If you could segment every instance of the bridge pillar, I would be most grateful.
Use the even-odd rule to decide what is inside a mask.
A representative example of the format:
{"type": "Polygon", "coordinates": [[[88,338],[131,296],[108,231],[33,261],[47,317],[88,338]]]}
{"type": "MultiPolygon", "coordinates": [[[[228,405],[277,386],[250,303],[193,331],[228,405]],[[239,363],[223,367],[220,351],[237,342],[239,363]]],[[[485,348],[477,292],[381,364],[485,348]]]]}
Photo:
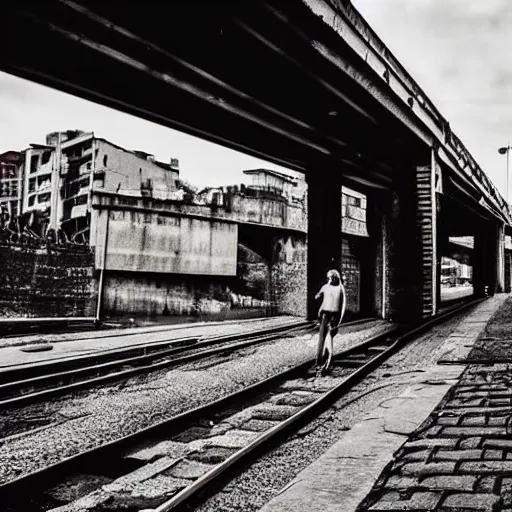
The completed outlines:
{"type": "Polygon", "coordinates": [[[435,161],[433,159],[431,165],[418,167],[412,172],[401,173],[393,188],[390,210],[386,216],[385,239],[387,265],[384,266],[387,273],[386,286],[386,299],[384,303],[385,317],[395,321],[409,322],[434,315],[437,313],[439,293],[438,289],[439,261],[437,222],[438,213],[436,187],[435,161]]]}
{"type": "Polygon", "coordinates": [[[307,319],[312,320],[318,317],[319,301],[314,301],[314,296],[326,281],[326,273],[330,268],[341,269],[341,237],[342,229],[341,210],[342,206],[341,173],[331,172],[324,172],[320,169],[311,170],[307,176],[308,190],[308,222],[307,245],[307,319]]]}
{"type": "Polygon", "coordinates": [[[421,302],[423,318],[436,315],[438,307],[438,276],[439,266],[437,216],[436,171],[435,157],[433,154],[432,165],[416,168],[416,185],[418,202],[417,217],[422,254],[421,264],[422,268],[422,291],[421,302]]]}
{"type": "Polygon", "coordinates": [[[417,224],[415,219],[416,203],[416,196],[412,177],[404,172],[394,186],[391,195],[389,209],[385,218],[384,242],[385,246],[384,271],[386,276],[385,283],[384,317],[392,321],[402,322],[419,316],[421,291],[420,281],[421,275],[421,249],[418,243],[417,224]]]}
{"type": "Polygon", "coordinates": [[[511,293],[512,289],[512,251],[505,248],[504,255],[504,272],[505,276],[504,293],[511,293]]]}
{"type": "Polygon", "coordinates": [[[475,235],[474,250],[475,259],[474,264],[474,276],[473,283],[475,296],[479,297],[483,297],[487,295],[494,295],[498,288],[499,276],[498,267],[499,252],[498,248],[500,244],[499,237],[499,228],[494,224],[484,222],[479,228],[475,235]]]}
{"type": "Polygon", "coordinates": [[[505,230],[503,224],[498,224],[497,229],[497,276],[496,291],[499,293],[503,293],[505,290],[505,230]]]}
{"type": "Polygon", "coordinates": [[[364,316],[379,316],[383,318],[387,317],[386,301],[387,277],[387,256],[385,220],[386,212],[386,201],[387,197],[383,194],[368,192],[367,197],[366,223],[368,233],[370,238],[368,246],[368,253],[365,260],[365,268],[361,272],[361,289],[365,291],[362,295],[361,310],[364,316]]]}

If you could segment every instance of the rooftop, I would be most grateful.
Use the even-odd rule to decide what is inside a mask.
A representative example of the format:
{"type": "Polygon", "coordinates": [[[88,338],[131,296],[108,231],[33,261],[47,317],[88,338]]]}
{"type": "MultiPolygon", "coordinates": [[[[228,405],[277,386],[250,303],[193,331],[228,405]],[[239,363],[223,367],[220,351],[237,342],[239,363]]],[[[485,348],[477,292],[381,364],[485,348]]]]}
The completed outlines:
{"type": "Polygon", "coordinates": [[[243,173],[247,175],[265,174],[274,176],[282,179],[290,183],[297,183],[297,179],[283,173],[276,171],[268,169],[261,168],[259,169],[254,169],[244,170],[243,173]]]}

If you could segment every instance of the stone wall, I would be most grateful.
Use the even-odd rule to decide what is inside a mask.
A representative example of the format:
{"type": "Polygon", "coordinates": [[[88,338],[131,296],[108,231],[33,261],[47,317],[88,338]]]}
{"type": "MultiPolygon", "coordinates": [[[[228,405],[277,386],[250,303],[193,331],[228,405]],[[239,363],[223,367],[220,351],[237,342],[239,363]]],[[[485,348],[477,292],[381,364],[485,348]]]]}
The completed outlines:
{"type": "Polygon", "coordinates": [[[306,318],[307,308],[307,244],[305,235],[290,235],[292,236],[277,237],[273,239],[273,257],[271,279],[271,301],[277,314],[287,314],[306,318]]]}
{"type": "Polygon", "coordinates": [[[2,244],[0,248],[0,317],[72,317],[95,316],[96,292],[93,272],[94,258],[90,249],[80,246],[54,246],[2,244]]]}

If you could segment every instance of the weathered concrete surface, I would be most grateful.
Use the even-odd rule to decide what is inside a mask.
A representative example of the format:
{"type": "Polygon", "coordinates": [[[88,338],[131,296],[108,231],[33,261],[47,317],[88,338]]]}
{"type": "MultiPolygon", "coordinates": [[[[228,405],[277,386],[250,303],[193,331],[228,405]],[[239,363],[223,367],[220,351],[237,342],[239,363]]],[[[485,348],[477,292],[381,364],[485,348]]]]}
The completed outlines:
{"type": "MultiPolygon", "coordinates": [[[[405,391],[393,398],[382,403],[349,431],[314,463],[302,472],[277,496],[262,508],[260,512],[294,512],[301,509],[309,512],[354,511],[369,492],[380,474],[409,435],[423,423],[449,390],[459,379],[464,369],[463,365],[435,365],[423,374],[403,378],[409,385],[405,391]]],[[[487,322],[505,299],[504,295],[493,297],[479,306],[471,316],[471,322],[463,320],[449,339],[450,350],[463,352],[465,345],[472,346],[487,322]]],[[[436,497],[424,492],[430,496],[416,496],[418,502],[432,502],[436,497]]],[[[411,502],[409,506],[417,506],[411,502]]]]}

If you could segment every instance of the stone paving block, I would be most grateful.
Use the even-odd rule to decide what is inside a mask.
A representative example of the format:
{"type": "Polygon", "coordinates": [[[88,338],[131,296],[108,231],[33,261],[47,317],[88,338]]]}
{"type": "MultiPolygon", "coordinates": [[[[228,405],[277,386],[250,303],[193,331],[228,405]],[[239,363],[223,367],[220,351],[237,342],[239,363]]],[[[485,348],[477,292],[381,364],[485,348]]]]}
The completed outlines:
{"type": "Polygon", "coordinates": [[[429,490],[436,491],[452,490],[461,491],[472,491],[474,487],[477,477],[468,475],[444,475],[442,476],[431,476],[423,479],[420,483],[421,487],[429,490]]]}
{"type": "Polygon", "coordinates": [[[460,418],[455,416],[446,416],[444,417],[439,417],[437,421],[438,426],[439,425],[446,425],[453,426],[457,425],[460,420],[460,418]]]}
{"type": "Polygon", "coordinates": [[[487,493],[492,493],[495,487],[496,483],[496,476],[484,476],[478,478],[474,491],[478,492],[487,493]]]}
{"type": "Polygon", "coordinates": [[[447,402],[446,406],[451,408],[458,407],[479,407],[484,405],[485,404],[485,400],[481,398],[474,398],[472,399],[453,399],[447,402]]]}
{"type": "Polygon", "coordinates": [[[487,417],[485,416],[469,416],[471,417],[466,417],[462,418],[461,422],[461,426],[485,426],[487,423],[487,417]]]}
{"type": "Polygon", "coordinates": [[[432,510],[437,506],[441,499],[441,493],[425,492],[417,492],[413,493],[410,499],[401,499],[399,492],[390,492],[384,494],[380,500],[367,510],[378,512],[383,511],[394,511],[398,510],[403,511],[417,511],[432,510]]]}
{"type": "Polygon", "coordinates": [[[482,437],[472,437],[464,439],[463,439],[459,441],[458,448],[461,449],[472,449],[476,448],[480,446],[482,442],[482,437]]]}
{"type": "Polygon", "coordinates": [[[509,399],[492,399],[492,398],[488,400],[488,403],[489,407],[493,407],[510,406],[511,404],[511,400],[509,399]]]}
{"type": "Polygon", "coordinates": [[[170,476],[175,478],[184,479],[196,479],[200,477],[208,471],[212,469],[215,465],[206,464],[201,462],[188,460],[183,460],[179,462],[179,463],[172,467],[164,473],[166,476],[170,476]]]}
{"type": "Polygon", "coordinates": [[[512,478],[503,478],[502,481],[501,487],[501,491],[503,498],[503,502],[504,506],[512,507],[512,478]]]}
{"type": "Polygon", "coordinates": [[[493,449],[512,450],[512,440],[504,439],[486,439],[483,443],[483,447],[493,449]]]}
{"type": "Polygon", "coordinates": [[[506,425],[508,419],[507,417],[493,416],[488,416],[488,425],[491,426],[502,426],[506,425]]]}
{"type": "Polygon", "coordinates": [[[455,447],[457,443],[457,439],[441,438],[431,438],[427,439],[422,439],[413,441],[409,441],[404,444],[403,448],[408,450],[411,449],[416,449],[420,450],[425,448],[446,447],[455,447]]]}
{"type": "Polygon", "coordinates": [[[430,463],[408,463],[401,467],[401,475],[411,476],[409,475],[422,477],[423,476],[435,474],[452,474],[454,471],[456,463],[454,462],[434,462],[430,463]]]}
{"type": "Polygon", "coordinates": [[[463,460],[468,460],[474,459],[479,460],[482,458],[483,450],[439,450],[433,457],[433,461],[450,460],[456,460],[454,461],[463,460]]]}
{"type": "Polygon", "coordinates": [[[397,475],[393,475],[384,482],[383,488],[391,490],[405,490],[419,484],[419,479],[416,477],[404,477],[397,475]]]}
{"type": "Polygon", "coordinates": [[[466,474],[468,473],[485,474],[512,473],[512,460],[498,461],[486,460],[484,461],[480,461],[462,462],[459,469],[460,473],[466,474]]]}
{"type": "Polygon", "coordinates": [[[184,456],[191,452],[191,450],[187,443],[184,443],[172,441],[163,441],[153,446],[145,448],[129,453],[126,457],[145,461],[149,461],[158,457],[167,456],[173,458],[179,458],[184,456]]]}
{"type": "Polygon", "coordinates": [[[444,411],[447,415],[458,416],[465,416],[486,414],[487,415],[502,415],[506,413],[511,413],[511,407],[498,407],[490,409],[489,407],[465,407],[451,408],[445,407],[444,411]]]}
{"type": "Polygon", "coordinates": [[[476,426],[474,427],[444,427],[442,434],[445,436],[455,437],[459,437],[472,436],[470,437],[479,436],[506,435],[506,429],[501,427],[494,426],[490,426],[484,427],[476,426]]]}
{"type": "Polygon", "coordinates": [[[433,450],[423,450],[419,451],[415,450],[416,451],[411,451],[407,453],[404,453],[400,458],[400,460],[409,461],[426,461],[429,456],[431,455],[432,451],[433,450]]]}
{"type": "Polygon", "coordinates": [[[459,400],[473,399],[482,398],[486,398],[490,396],[491,392],[489,391],[482,391],[480,387],[478,391],[475,390],[471,391],[465,391],[460,389],[455,389],[454,397],[459,400]]]}
{"type": "Polygon", "coordinates": [[[504,456],[503,457],[504,453],[502,450],[491,449],[489,449],[484,451],[484,459],[497,460],[503,460],[504,456]]]}
{"type": "Polygon", "coordinates": [[[445,498],[442,504],[443,507],[459,508],[465,510],[471,511],[492,512],[494,505],[501,499],[496,495],[487,493],[483,494],[479,493],[472,494],[470,493],[453,494],[445,498]]]}
{"type": "Polygon", "coordinates": [[[437,436],[442,432],[443,432],[445,428],[456,428],[454,427],[444,427],[439,425],[435,425],[435,426],[429,428],[422,432],[421,435],[426,437],[427,438],[435,437],[437,436]]]}

